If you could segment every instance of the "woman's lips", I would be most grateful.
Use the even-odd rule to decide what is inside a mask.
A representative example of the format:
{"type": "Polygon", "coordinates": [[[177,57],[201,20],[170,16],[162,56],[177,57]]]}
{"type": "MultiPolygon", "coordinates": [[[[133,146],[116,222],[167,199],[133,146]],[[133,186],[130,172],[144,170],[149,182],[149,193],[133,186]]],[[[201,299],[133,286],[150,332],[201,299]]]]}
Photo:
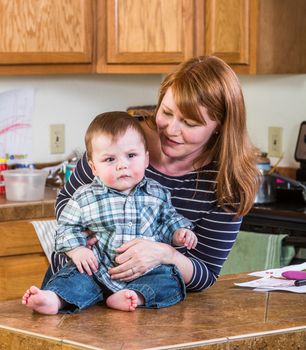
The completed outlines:
{"type": "Polygon", "coordinates": [[[177,145],[182,145],[182,143],[176,141],[167,137],[168,136],[164,136],[165,143],[166,143],[170,145],[179,146],[177,145]]]}

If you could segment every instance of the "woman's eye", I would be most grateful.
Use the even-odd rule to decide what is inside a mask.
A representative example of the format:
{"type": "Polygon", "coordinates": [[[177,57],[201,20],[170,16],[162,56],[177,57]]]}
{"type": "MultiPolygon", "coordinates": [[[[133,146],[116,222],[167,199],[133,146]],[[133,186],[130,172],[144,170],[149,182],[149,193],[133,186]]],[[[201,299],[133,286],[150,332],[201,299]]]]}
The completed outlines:
{"type": "Polygon", "coordinates": [[[195,127],[200,125],[191,120],[186,120],[185,118],[184,123],[184,124],[190,127],[195,127]]]}
{"type": "Polygon", "coordinates": [[[172,113],[168,111],[164,110],[163,113],[164,115],[168,116],[172,116],[172,113]]]}

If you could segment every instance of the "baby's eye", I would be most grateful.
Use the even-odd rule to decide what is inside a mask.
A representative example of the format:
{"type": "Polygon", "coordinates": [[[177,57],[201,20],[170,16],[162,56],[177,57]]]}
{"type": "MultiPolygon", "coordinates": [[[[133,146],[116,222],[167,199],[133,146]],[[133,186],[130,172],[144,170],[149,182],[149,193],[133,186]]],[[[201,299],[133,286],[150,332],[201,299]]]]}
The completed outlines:
{"type": "Polygon", "coordinates": [[[133,158],[137,156],[137,154],[135,153],[129,153],[128,156],[129,158],[133,158]]]}
{"type": "Polygon", "coordinates": [[[110,162],[114,161],[114,158],[113,157],[109,157],[104,160],[106,162],[110,162]]]}

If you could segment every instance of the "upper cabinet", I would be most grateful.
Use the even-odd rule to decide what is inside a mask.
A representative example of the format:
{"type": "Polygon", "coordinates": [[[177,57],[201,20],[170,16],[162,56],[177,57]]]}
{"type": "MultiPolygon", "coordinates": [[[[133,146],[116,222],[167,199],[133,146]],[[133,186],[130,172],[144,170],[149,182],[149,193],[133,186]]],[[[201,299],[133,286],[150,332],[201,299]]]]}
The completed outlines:
{"type": "Polygon", "coordinates": [[[98,0],[98,11],[99,15],[98,26],[98,51],[97,72],[168,72],[173,66],[194,55],[194,2],[189,0],[98,0]]]}
{"type": "Polygon", "coordinates": [[[237,73],[257,74],[270,73],[306,73],[306,35],[306,0],[149,0],[98,0],[98,10],[99,16],[97,32],[98,45],[97,64],[97,72],[111,72],[128,73],[139,72],[144,73],[157,72],[162,73],[171,71],[175,65],[195,55],[216,55],[230,64],[237,73]]]}
{"type": "Polygon", "coordinates": [[[233,67],[237,73],[256,73],[261,74],[274,73],[306,73],[306,38],[304,34],[306,30],[306,0],[206,0],[201,2],[201,10],[198,14],[197,24],[206,23],[199,28],[200,38],[198,42],[198,52],[217,56],[223,59],[233,67]]]}
{"type": "Polygon", "coordinates": [[[93,46],[95,15],[94,0],[0,0],[0,72],[9,72],[23,73],[32,72],[67,72],[72,71],[87,72],[92,71],[93,63],[93,46]]]}
{"type": "Polygon", "coordinates": [[[256,73],[306,73],[306,0],[261,0],[258,5],[257,22],[257,38],[256,43],[257,49],[252,50],[256,53],[256,73]]]}
{"type": "MultiPolygon", "coordinates": [[[[209,55],[215,55],[221,58],[230,64],[239,65],[248,65],[250,62],[250,36],[252,29],[250,21],[252,13],[249,0],[207,0],[203,9],[205,26],[201,30],[201,35],[203,48],[199,49],[209,55]]],[[[198,21],[202,21],[200,17],[198,21]]]]}
{"type": "Polygon", "coordinates": [[[0,74],[69,73],[168,73],[178,64],[194,55],[216,55],[230,64],[237,73],[257,74],[268,73],[306,73],[306,0],[0,0],[0,74]]]}

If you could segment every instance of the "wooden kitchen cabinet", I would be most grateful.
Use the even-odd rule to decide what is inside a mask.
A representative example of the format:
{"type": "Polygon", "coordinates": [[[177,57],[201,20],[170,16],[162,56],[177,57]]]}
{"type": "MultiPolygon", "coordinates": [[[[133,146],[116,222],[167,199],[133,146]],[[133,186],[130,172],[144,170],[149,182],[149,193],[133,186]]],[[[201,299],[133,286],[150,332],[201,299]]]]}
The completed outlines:
{"type": "Polygon", "coordinates": [[[0,0],[0,74],[58,73],[81,72],[92,72],[94,65],[95,4],[97,0],[0,0]]]}
{"type": "Polygon", "coordinates": [[[306,0],[64,0],[0,0],[0,74],[53,74],[76,73],[168,73],[178,64],[195,55],[216,55],[230,64],[237,73],[255,74],[306,73],[306,20],[306,0]]]}
{"type": "Polygon", "coordinates": [[[231,65],[249,65],[251,24],[250,22],[252,11],[250,0],[206,0],[204,4],[203,0],[199,2],[203,7],[198,10],[204,14],[204,21],[199,15],[198,22],[204,22],[205,26],[200,27],[201,39],[199,53],[203,52],[208,55],[215,55],[221,58],[231,65]]]}
{"type": "Polygon", "coordinates": [[[199,8],[196,21],[198,27],[197,54],[215,55],[223,59],[232,66],[237,73],[277,74],[282,73],[306,73],[306,38],[304,34],[306,30],[306,0],[206,0],[199,2],[199,8]]]}
{"type": "Polygon", "coordinates": [[[282,73],[306,73],[306,35],[306,0],[300,0],[154,0],[150,1],[142,0],[98,0],[97,55],[97,72],[137,73],[165,73],[171,71],[175,65],[195,55],[214,55],[220,57],[233,67],[237,73],[255,74],[282,73]]]}
{"type": "Polygon", "coordinates": [[[98,0],[98,7],[97,58],[97,72],[138,73],[162,73],[169,72],[176,65],[194,55],[194,49],[195,29],[194,25],[195,13],[195,1],[190,0],[98,0]]]}
{"type": "Polygon", "coordinates": [[[40,286],[48,266],[48,261],[45,255],[38,239],[34,228],[30,221],[24,220],[18,220],[14,221],[8,221],[0,222],[0,233],[1,237],[0,256],[0,300],[7,300],[19,298],[23,295],[26,289],[32,285],[40,286]]]}

